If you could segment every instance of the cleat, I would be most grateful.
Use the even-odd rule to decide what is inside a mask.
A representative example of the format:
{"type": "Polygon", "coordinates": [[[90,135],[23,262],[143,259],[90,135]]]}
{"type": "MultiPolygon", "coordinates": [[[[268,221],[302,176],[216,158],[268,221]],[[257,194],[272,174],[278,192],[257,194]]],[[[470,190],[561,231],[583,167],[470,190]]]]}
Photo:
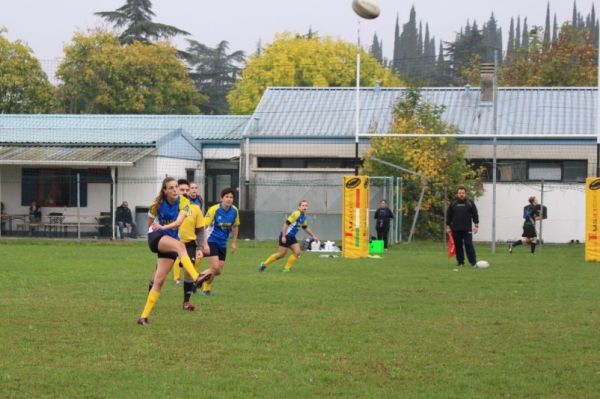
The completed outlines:
{"type": "Polygon", "coordinates": [[[148,326],[149,324],[149,322],[148,318],[140,318],[137,320],[137,324],[143,326],[148,326]]]}
{"type": "Polygon", "coordinates": [[[181,280],[180,279],[176,279],[175,282],[175,284],[180,285],[181,284],[181,280]]]}
{"type": "Polygon", "coordinates": [[[210,290],[206,291],[202,291],[202,295],[206,297],[208,297],[212,296],[212,294],[210,290]]]}
{"type": "Polygon", "coordinates": [[[288,269],[283,269],[282,272],[284,273],[288,273],[292,270],[288,269]]]}
{"type": "Polygon", "coordinates": [[[463,264],[457,264],[457,268],[462,268],[463,266],[463,264]]]}
{"type": "Polygon", "coordinates": [[[258,269],[259,272],[263,272],[266,268],[266,265],[265,264],[261,262],[258,269]]]}
{"type": "Polygon", "coordinates": [[[513,250],[513,245],[511,244],[509,244],[509,246],[508,250],[509,254],[512,254],[513,250]]]}
{"type": "Polygon", "coordinates": [[[199,275],[195,282],[195,286],[197,287],[201,287],[204,282],[209,279],[212,275],[209,271],[208,273],[202,274],[199,275]]]}
{"type": "Polygon", "coordinates": [[[188,301],[184,302],[183,303],[182,308],[183,310],[194,311],[196,308],[196,306],[188,301]]]}

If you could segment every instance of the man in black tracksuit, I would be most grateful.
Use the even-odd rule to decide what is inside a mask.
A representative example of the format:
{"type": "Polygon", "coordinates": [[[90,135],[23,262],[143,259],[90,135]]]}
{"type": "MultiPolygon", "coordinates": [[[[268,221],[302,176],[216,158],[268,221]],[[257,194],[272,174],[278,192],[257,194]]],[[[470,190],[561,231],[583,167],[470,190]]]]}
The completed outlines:
{"type": "Polygon", "coordinates": [[[459,267],[464,265],[464,260],[463,243],[470,264],[475,268],[476,262],[476,255],[472,239],[472,234],[477,233],[479,220],[477,209],[473,201],[466,197],[466,191],[464,187],[460,187],[457,191],[457,197],[455,201],[451,203],[447,210],[446,219],[446,229],[447,233],[451,233],[454,239],[456,251],[456,258],[459,267]]]}

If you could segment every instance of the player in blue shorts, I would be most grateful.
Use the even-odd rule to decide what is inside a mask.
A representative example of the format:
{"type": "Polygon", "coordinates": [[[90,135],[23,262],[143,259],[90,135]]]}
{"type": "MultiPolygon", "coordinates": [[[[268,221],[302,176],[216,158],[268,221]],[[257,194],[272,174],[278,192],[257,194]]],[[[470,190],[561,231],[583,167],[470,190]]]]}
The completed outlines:
{"type": "Polygon", "coordinates": [[[240,222],[238,209],[233,204],[235,191],[231,188],[226,188],[221,191],[221,202],[210,207],[205,214],[205,230],[206,244],[204,247],[208,246],[210,251],[207,255],[205,252],[209,267],[208,272],[210,276],[204,284],[202,288],[203,295],[210,296],[214,277],[220,275],[223,270],[227,253],[227,243],[230,231],[232,235],[231,252],[235,253],[237,246],[237,241],[240,222]]]}
{"type": "Polygon", "coordinates": [[[269,256],[265,261],[260,263],[258,270],[262,272],[266,269],[268,265],[284,257],[289,248],[292,252],[283,269],[284,272],[289,272],[297,260],[301,253],[300,245],[298,243],[296,237],[299,227],[303,228],[310,236],[313,240],[318,241],[317,237],[308,226],[306,213],[308,209],[308,203],[305,199],[298,203],[298,209],[292,212],[283,225],[282,231],[279,236],[279,247],[277,252],[269,256]]]}
{"type": "Polygon", "coordinates": [[[161,191],[150,206],[148,217],[148,244],[152,252],[157,253],[158,257],[157,265],[153,280],[152,287],[149,291],[145,307],[137,323],[143,326],[149,325],[148,317],[159,298],[162,286],[175,260],[178,256],[183,266],[198,286],[209,277],[208,273],[198,274],[187,252],[186,247],[178,238],[178,228],[190,213],[190,202],[184,197],[178,195],[177,181],[171,177],[163,179],[161,191]]]}

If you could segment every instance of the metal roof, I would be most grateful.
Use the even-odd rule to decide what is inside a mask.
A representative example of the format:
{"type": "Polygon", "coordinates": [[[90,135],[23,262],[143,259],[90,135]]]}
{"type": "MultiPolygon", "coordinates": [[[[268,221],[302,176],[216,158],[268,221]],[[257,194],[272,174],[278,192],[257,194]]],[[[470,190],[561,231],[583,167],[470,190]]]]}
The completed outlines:
{"type": "Polygon", "coordinates": [[[142,147],[90,147],[38,146],[0,146],[0,165],[26,165],[95,166],[101,167],[112,166],[133,166],[135,162],[154,151],[154,148],[142,147]]]}
{"type": "Polygon", "coordinates": [[[102,144],[121,145],[152,144],[165,135],[178,129],[182,130],[197,140],[240,140],[245,126],[250,116],[175,115],[37,115],[0,115],[0,142],[5,143],[33,144],[38,143],[73,144],[102,144]]]}
{"type": "MultiPolygon", "coordinates": [[[[284,88],[275,87],[267,89],[246,128],[244,135],[251,137],[284,137],[289,138],[308,137],[346,138],[354,136],[356,92],[354,88],[284,88]]],[[[596,136],[597,87],[566,87],[554,88],[534,87],[498,88],[497,109],[497,136],[526,135],[585,135],[596,136]]],[[[479,88],[422,88],[422,98],[433,104],[444,106],[443,120],[456,126],[463,134],[493,134],[493,108],[490,103],[481,103],[479,88]]],[[[360,88],[360,133],[389,133],[393,107],[406,92],[406,88],[371,88],[360,88]]]]}

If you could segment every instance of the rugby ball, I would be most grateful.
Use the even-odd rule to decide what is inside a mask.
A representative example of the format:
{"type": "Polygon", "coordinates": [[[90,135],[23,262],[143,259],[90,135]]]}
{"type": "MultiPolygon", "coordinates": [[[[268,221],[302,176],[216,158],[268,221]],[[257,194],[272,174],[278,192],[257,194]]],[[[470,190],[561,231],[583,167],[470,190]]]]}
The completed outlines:
{"type": "Polygon", "coordinates": [[[376,0],[352,0],[352,7],[355,13],[361,17],[367,19],[373,19],[377,18],[380,14],[380,8],[376,0]]]}
{"type": "Polygon", "coordinates": [[[481,260],[476,263],[476,267],[479,268],[484,269],[489,267],[490,266],[489,262],[488,262],[484,260],[481,260]]]}

